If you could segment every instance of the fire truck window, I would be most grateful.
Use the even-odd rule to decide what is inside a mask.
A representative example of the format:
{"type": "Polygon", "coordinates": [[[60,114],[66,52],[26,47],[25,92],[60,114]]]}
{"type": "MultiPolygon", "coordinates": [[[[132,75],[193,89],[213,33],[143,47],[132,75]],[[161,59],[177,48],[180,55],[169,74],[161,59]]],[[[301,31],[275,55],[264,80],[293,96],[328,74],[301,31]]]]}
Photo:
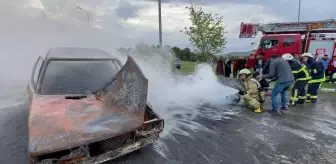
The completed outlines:
{"type": "Polygon", "coordinates": [[[284,41],[283,46],[285,47],[290,46],[294,44],[294,38],[290,37],[291,38],[284,38],[284,41]]]}
{"type": "Polygon", "coordinates": [[[263,41],[261,45],[263,47],[261,48],[268,49],[278,45],[278,40],[276,39],[266,39],[264,40],[263,41]]]}

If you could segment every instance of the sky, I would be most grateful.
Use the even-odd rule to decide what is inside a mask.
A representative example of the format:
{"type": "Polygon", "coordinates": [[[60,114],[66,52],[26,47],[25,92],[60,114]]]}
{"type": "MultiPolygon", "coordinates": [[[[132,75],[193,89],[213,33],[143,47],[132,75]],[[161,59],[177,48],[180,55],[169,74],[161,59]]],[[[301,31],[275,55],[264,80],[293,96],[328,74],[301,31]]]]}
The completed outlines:
{"type": "MultiPolygon", "coordinates": [[[[57,20],[66,19],[81,22],[81,26],[88,26],[107,33],[114,33],[126,38],[131,38],[127,46],[140,42],[148,44],[158,44],[159,40],[158,30],[158,4],[156,0],[11,0],[10,2],[1,0],[0,5],[5,6],[5,4],[14,6],[23,13],[29,15],[36,17],[46,17],[57,20]],[[88,12],[89,18],[86,12],[75,7],[79,6],[88,12]]],[[[298,4],[299,0],[279,0],[275,1],[265,0],[169,0],[162,0],[162,8],[163,44],[169,46],[188,47],[192,48],[186,35],[179,31],[190,24],[188,11],[185,7],[190,5],[190,1],[194,4],[201,5],[205,11],[222,16],[226,25],[228,43],[224,52],[243,51],[247,51],[254,48],[250,43],[258,40],[258,38],[252,39],[238,39],[240,22],[253,22],[262,23],[292,21],[297,21],[298,9],[298,4]]],[[[301,21],[329,19],[334,18],[336,14],[336,10],[332,8],[336,5],[336,0],[301,0],[301,21]]],[[[3,7],[1,12],[5,12],[3,7]]]]}

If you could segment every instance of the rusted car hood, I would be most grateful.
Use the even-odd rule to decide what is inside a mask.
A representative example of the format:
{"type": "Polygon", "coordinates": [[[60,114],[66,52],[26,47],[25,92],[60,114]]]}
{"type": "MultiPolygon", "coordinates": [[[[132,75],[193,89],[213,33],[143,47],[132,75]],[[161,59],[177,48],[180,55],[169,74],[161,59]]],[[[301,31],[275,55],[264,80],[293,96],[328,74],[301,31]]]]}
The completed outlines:
{"type": "Polygon", "coordinates": [[[45,95],[34,95],[31,103],[29,119],[29,153],[32,155],[38,155],[74,147],[86,143],[90,143],[115,136],[132,131],[142,126],[144,119],[144,115],[147,99],[148,80],[144,76],[132,58],[129,57],[125,65],[114,78],[114,79],[95,95],[87,95],[88,97],[79,100],[65,99],[64,95],[49,96],[45,95]]]}

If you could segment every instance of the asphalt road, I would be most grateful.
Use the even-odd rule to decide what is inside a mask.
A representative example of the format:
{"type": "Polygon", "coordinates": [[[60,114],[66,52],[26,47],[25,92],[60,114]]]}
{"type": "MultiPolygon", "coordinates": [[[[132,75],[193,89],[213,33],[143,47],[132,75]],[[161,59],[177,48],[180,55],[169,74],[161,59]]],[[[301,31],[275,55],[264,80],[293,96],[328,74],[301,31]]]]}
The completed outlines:
{"type": "MultiPolygon", "coordinates": [[[[163,155],[154,149],[155,146],[151,146],[108,163],[128,164],[149,164],[153,163],[168,164],[180,164],[184,163],[203,164],[221,163],[240,164],[275,164],[279,163],[308,164],[329,164],[336,163],[336,97],[321,95],[317,104],[300,106],[291,109],[286,114],[280,115],[275,115],[268,112],[257,114],[252,112],[247,109],[235,106],[226,106],[214,108],[209,106],[204,106],[199,108],[201,114],[194,120],[206,127],[211,131],[196,129],[181,128],[191,134],[190,136],[178,134],[174,134],[175,139],[171,138],[164,138],[160,141],[167,146],[163,155]],[[238,114],[234,115],[218,114],[224,111],[238,111],[238,114]],[[213,111],[213,115],[218,115],[219,117],[210,117],[209,111],[213,111]]],[[[23,164],[27,163],[27,125],[28,109],[27,104],[0,109],[0,145],[1,149],[0,158],[1,164],[23,164]]],[[[270,103],[265,105],[270,108],[270,103]]]]}

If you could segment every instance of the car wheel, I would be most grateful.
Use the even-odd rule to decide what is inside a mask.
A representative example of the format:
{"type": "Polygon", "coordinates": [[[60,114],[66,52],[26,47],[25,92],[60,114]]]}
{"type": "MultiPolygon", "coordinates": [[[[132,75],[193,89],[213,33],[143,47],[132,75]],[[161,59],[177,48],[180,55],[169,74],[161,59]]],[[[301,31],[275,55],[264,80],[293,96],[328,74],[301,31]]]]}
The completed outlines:
{"type": "Polygon", "coordinates": [[[176,66],[177,69],[180,69],[182,67],[180,66],[176,66]]]}

